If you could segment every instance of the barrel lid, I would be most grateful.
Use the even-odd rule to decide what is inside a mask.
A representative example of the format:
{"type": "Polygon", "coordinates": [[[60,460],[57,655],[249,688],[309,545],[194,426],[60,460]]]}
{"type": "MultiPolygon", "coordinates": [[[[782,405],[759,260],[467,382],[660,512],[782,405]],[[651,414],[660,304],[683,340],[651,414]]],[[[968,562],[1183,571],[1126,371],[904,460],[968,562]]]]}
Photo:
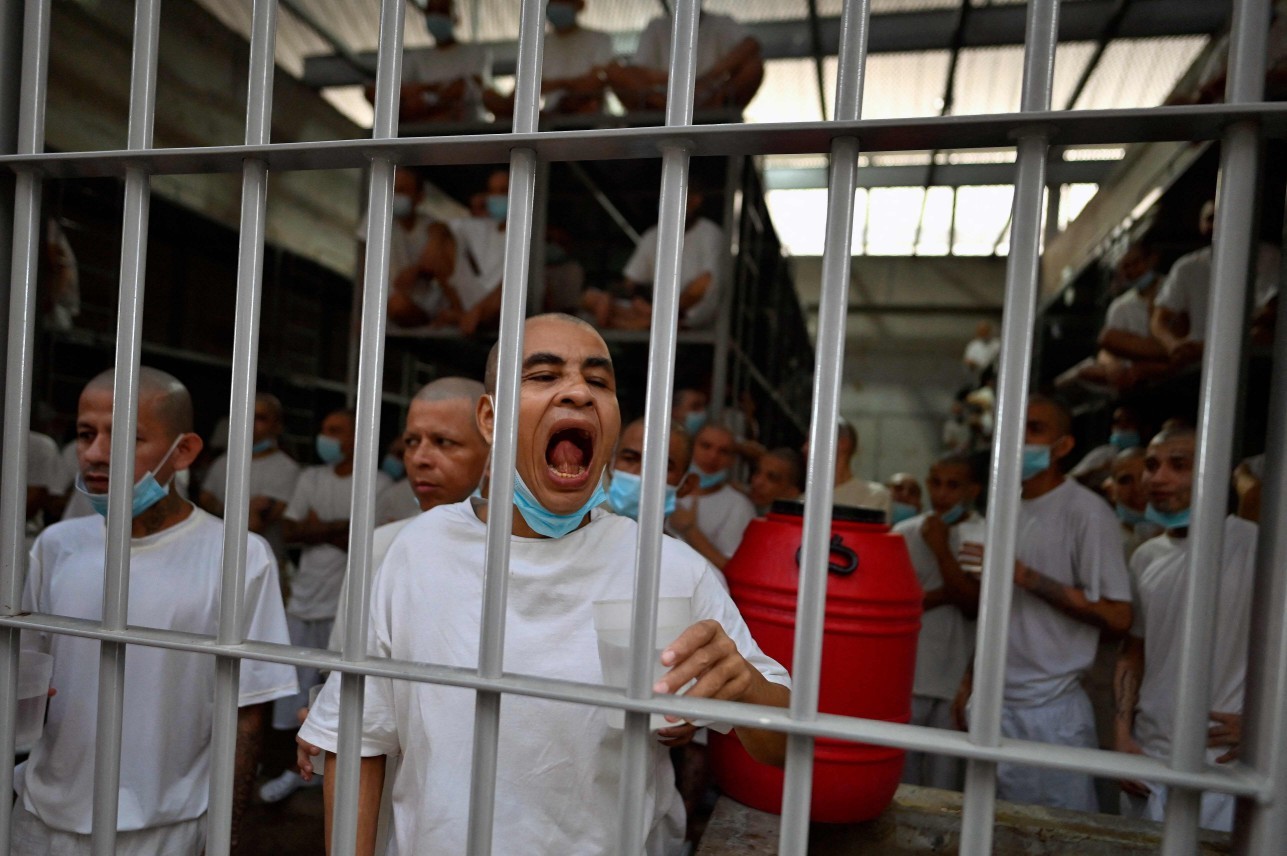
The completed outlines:
{"type": "MultiPolygon", "coordinates": [[[[833,521],[872,524],[886,524],[885,513],[881,510],[847,505],[834,504],[832,517],[833,521]]],[[[804,503],[799,500],[773,500],[769,513],[802,517],[804,512],[804,503]]]]}

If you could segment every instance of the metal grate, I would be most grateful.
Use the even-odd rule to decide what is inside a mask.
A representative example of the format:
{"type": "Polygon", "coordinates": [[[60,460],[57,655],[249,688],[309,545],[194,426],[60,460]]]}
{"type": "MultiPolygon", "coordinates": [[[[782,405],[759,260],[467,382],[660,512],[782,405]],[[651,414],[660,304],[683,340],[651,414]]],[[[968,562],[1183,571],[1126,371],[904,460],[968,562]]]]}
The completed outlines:
{"type": "MultiPolygon", "coordinates": [[[[0,156],[0,166],[16,175],[3,450],[8,466],[0,497],[0,746],[12,746],[20,628],[74,634],[102,640],[93,840],[97,856],[114,852],[126,644],[195,650],[218,657],[208,853],[228,853],[239,663],[243,657],[322,666],[344,673],[333,853],[352,853],[357,813],[357,773],[364,679],[370,675],[462,686],[478,692],[468,852],[490,853],[500,699],[506,692],[628,710],[622,769],[620,853],[637,851],[643,824],[648,712],[669,713],[779,729],[789,734],[780,852],[801,855],[807,847],[813,739],[823,736],[950,754],[969,759],[960,852],[976,856],[991,850],[997,761],[1007,761],[1172,785],[1162,852],[1188,854],[1195,848],[1198,792],[1207,788],[1246,797],[1237,838],[1242,854],[1278,854],[1287,833],[1287,536],[1273,526],[1262,532],[1245,763],[1215,770],[1202,764],[1216,576],[1190,572],[1173,755],[1169,761],[1001,739],[999,726],[1018,508],[999,498],[1018,495],[1026,393],[1031,365],[1048,144],[1116,144],[1155,139],[1221,139],[1223,147],[1214,270],[1230,298],[1213,306],[1206,338],[1191,570],[1214,568],[1219,558],[1243,319],[1244,272],[1249,266],[1260,134],[1283,134],[1287,108],[1259,103],[1268,3],[1262,0],[1236,2],[1226,106],[1050,113],[1058,0],[1030,2],[1019,113],[995,116],[860,121],[870,0],[846,1],[833,122],[692,127],[693,59],[699,2],[674,0],[674,56],[665,126],[588,132],[536,132],[543,3],[523,0],[513,132],[457,138],[397,138],[396,108],[405,4],[402,0],[382,1],[373,139],[273,145],[269,140],[276,3],[254,1],[246,133],[243,146],[156,150],[152,143],[159,0],[137,0],[128,144],[124,150],[53,155],[42,152],[50,0],[26,0],[22,61],[6,56],[5,74],[22,74],[17,153],[0,156]],[[343,655],[242,641],[243,589],[246,529],[235,521],[226,527],[219,633],[213,638],[127,627],[130,484],[111,479],[103,621],[19,614],[27,426],[30,418],[40,192],[43,176],[124,174],[124,218],[117,334],[113,471],[128,472],[134,434],[151,176],[196,171],[240,174],[243,192],[230,421],[228,507],[248,501],[249,437],[257,364],[267,171],[369,166],[370,248],[388,247],[394,163],[510,163],[511,178],[500,346],[499,409],[491,497],[502,508],[511,503],[519,365],[538,161],[636,156],[647,151],[662,160],[657,288],[652,328],[631,679],[627,692],[505,674],[502,663],[510,516],[490,516],[479,669],[475,671],[365,657],[388,265],[387,251],[367,254],[357,381],[358,428],[349,575],[352,584],[343,655]],[[924,150],[951,147],[1014,147],[1017,153],[994,449],[988,539],[975,672],[975,709],[968,735],[817,713],[832,483],[834,464],[860,140],[871,150],[924,150]],[[827,217],[791,709],[650,695],[650,662],[659,573],[666,438],[674,371],[684,199],[690,155],[829,153],[827,217]]],[[[1287,489],[1287,336],[1279,335],[1268,463],[1266,520],[1282,520],[1287,489]]],[[[13,768],[7,749],[0,760],[0,793],[11,793],[13,768]]],[[[0,798],[0,842],[8,843],[12,805],[0,798]]]]}

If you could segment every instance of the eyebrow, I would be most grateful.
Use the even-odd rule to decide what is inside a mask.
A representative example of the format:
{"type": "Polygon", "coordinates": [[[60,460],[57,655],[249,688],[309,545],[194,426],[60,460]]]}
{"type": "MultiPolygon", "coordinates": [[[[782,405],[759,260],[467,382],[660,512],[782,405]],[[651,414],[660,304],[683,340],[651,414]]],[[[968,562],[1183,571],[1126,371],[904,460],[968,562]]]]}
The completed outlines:
{"type": "MultiPolygon", "coordinates": [[[[539,352],[529,355],[522,364],[525,370],[536,366],[547,365],[562,367],[567,366],[567,360],[563,356],[550,352],[539,352]]],[[[611,358],[603,356],[592,356],[583,360],[581,364],[582,370],[591,369],[603,369],[615,375],[611,358]]]]}

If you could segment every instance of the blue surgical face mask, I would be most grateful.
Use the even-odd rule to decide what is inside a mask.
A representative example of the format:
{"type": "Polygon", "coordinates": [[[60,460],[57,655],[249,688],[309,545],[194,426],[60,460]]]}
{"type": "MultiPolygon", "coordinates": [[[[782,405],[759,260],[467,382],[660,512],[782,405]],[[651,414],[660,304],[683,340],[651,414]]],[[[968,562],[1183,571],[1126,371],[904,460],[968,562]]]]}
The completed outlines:
{"type": "Polygon", "coordinates": [[[1024,445],[1021,477],[1021,481],[1026,481],[1043,472],[1049,468],[1051,464],[1050,447],[1046,445],[1030,445],[1024,445]]]}
{"type": "Polygon", "coordinates": [[[487,196],[486,203],[487,213],[490,218],[498,223],[504,222],[507,218],[508,204],[507,196],[500,194],[492,194],[487,196]]]}
{"type": "Polygon", "coordinates": [[[1146,521],[1146,514],[1140,512],[1132,508],[1121,503],[1115,504],[1115,511],[1118,518],[1122,523],[1128,526],[1135,526],[1146,521]]]}
{"type": "Polygon", "coordinates": [[[414,207],[414,201],[412,196],[405,194],[395,194],[392,201],[391,212],[393,217],[399,219],[408,217],[413,213],[414,207]]]}
{"type": "Polygon", "coordinates": [[[917,508],[907,503],[894,501],[892,504],[891,513],[891,525],[896,524],[916,516],[919,512],[917,508]]]}
{"type": "Polygon", "coordinates": [[[965,517],[967,509],[963,501],[958,503],[940,515],[940,519],[946,524],[950,526],[955,524],[965,517]]]}
{"type": "Polygon", "coordinates": [[[391,478],[396,481],[402,479],[406,474],[405,467],[401,458],[392,454],[386,454],[382,460],[381,465],[381,470],[391,478]]]}
{"type": "MultiPolygon", "coordinates": [[[[614,469],[608,491],[608,502],[615,513],[638,520],[641,494],[641,477],[634,474],[614,469]]],[[[677,488],[666,484],[665,492],[664,515],[668,516],[675,511],[676,504],[677,488]]]]}
{"type": "Polygon", "coordinates": [[[573,4],[551,0],[547,6],[546,13],[547,18],[554,28],[558,30],[567,29],[575,25],[577,10],[573,4]]]}
{"type": "Polygon", "coordinates": [[[1156,271],[1150,270],[1128,283],[1128,288],[1141,292],[1145,290],[1154,283],[1157,277],[1156,271]]]}
{"type": "Polygon", "coordinates": [[[706,419],[706,413],[703,409],[702,411],[692,411],[686,414],[684,420],[684,427],[691,437],[695,437],[697,433],[705,423],[706,419]]]}
{"type": "Polygon", "coordinates": [[[1121,451],[1132,448],[1139,447],[1142,443],[1141,437],[1138,431],[1113,431],[1110,435],[1109,444],[1121,451]]]}
{"type": "Polygon", "coordinates": [[[728,477],[728,470],[724,469],[710,474],[704,472],[695,466],[689,470],[698,476],[700,489],[707,490],[716,487],[724,483],[728,477]]]}
{"type": "Polygon", "coordinates": [[[569,255],[563,247],[558,244],[551,242],[547,242],[545,254],[547,264],[560,264],[568,260],[569,255]]]}
{"type": "Polygon", "coordinates": [[[568,514],[560,514],[544,508],[536,499],[516,470],[513,477],[514,504],[529,527],[537,533],[552,538],[560,538],[577,529],[588,512],[593,508],[603,503],[607,498],[601,479],[590,498],[578,510],[568,514]]]}
{"type": "MultiPolygon", "coordinates": [[[[163,486],[157,482],[154,475],[168,460],[179,443],[185,435],[180,433],[159,463],[136,482],[133,487],[131,517],[135,518],[169,494],[170,480],[163,486]]],[[[88,491],[82,476],[77,474],[75,486],[88,500],[94,511],[106,518],[108,511],[108,493],[95,494],[88,491]]]]}
{"type": "Polygon", "coordinates": [[[315,439],[315,447],[318,457],[326,464],[333,465],[342,461],[344,457],[340,442],[335,438],[320,434],[315,439]]]}
{"type": "Polygon", "coordinates": [[[1181,529],[1188,528],[1190,524],[1190,509],[1186,508],[1175,512],[1166,512],[1156,509],[1151,503],[1146,508],[1145,517],[1146,521],[1157,524],[1167,530],[1181,529]]]}
{"type": "Polygon", "coordinates": [[[427,30],[437,43],[453,41],[454,23],[452,17],[447,13],[425,13],[425,22],[427,30]]]}
{"type": "Polygon", "coordinates": [[[261,454],[270,451],[276,447],[276,440],[273,438],[265,438],[265,439],[253,444],[252,447],[252,454],[261,454]]]}

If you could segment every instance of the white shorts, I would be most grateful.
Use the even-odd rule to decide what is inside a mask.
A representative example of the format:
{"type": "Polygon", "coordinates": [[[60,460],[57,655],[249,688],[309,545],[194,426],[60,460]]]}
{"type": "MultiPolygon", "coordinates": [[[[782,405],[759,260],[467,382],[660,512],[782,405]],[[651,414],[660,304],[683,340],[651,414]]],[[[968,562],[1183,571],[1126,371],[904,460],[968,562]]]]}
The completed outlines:
{"type": "MultiPolygon", "coordinates": [[[[207,817],[203,814],[199,818],[138,830],[117,832],[115,853],[119,856],[198,856],[205,850],[207,817]]],[[[25,808],[21,797],[13,806],[11,849],[12,856],[92,856],[92,835],[54,830],[25,808]]]]}
{"type": "MultiPolygon", "coordinates": [[[[1167,786],[1151,782],[1143,782],[1150,791],[1148,798],[1122,792],[1120,803],[1122,816],[1140,820],[1163,822],[1168,793],[1167,786]]],[[[1236,800],[1231,794],[1203,792],[1200,803],[1199,824],[1202,828],[1218,831],[1228,832],[1232,831],[1236,800]]]]}
{"type": "MultiPolygon", "coordinates": [[[[1080,685],[1074,685],[1070,690],[1045,704],[1029,707],[1003,706],[1000,726],[1002,737],[1059,745],[1090,748],[1099,748],[1093,710],[1088,697],[1080,685]]],[[[1092,812],[1100,811],[1092,776],[1079,772],[1001,762],[997,769],[997,798],[1007,801],[1092,812]]]]}

